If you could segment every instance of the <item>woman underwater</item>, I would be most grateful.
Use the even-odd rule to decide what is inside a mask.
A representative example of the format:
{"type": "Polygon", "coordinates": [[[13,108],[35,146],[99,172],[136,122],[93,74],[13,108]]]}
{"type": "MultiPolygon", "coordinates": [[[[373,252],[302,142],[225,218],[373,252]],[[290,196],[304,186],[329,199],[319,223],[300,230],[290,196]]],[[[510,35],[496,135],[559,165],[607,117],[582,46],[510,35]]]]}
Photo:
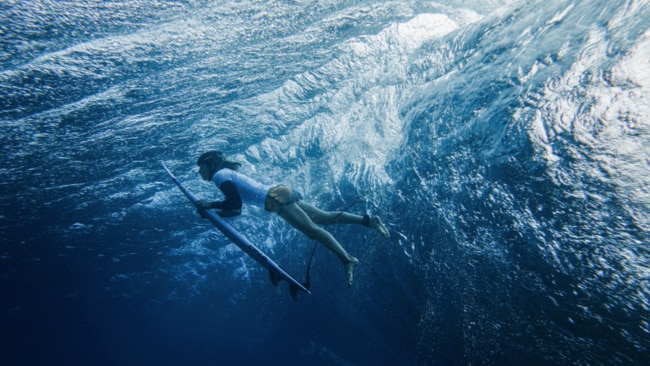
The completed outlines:
{"type": "Polygon", "coordinates": [[[213,181],[226,197],[223,201],[199,201],[197,204],[206,209],[217,209],[220,216],[235,216],[240,214],[243,203],[254,205],[276,213],[292,226],[303,233],[312,240],[316,240],[322,244],[337,255],[344,265],[348,286],[352,285],[354,268],[359,264],[358,259],[350,255],[336,239],[327,231],[316,224],[360,224],[375,230],[385,237],[389,238],[389,232],[378,216],[371,217],[367,215],[361,216],[342,211],[330,212],[319,209],[303,201],[301,195],[285,185],[264,185],[237,171],[241,164],[237,162],[226,160],[222,152],[216,151],[208,151],[200,156],[197,162],[201,179],[208,181],[213,181]]]}

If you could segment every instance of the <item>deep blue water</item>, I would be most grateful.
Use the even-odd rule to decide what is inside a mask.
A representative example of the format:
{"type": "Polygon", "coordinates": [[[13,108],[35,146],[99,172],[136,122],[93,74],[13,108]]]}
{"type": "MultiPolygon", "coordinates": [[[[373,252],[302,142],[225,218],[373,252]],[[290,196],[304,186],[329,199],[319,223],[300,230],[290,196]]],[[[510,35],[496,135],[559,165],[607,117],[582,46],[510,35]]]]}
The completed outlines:
{"type": "MultiPolygon", "coordinates": [[[[0,362],[4,365],[517,365],[630,365],[650,362],[650,3],[646,1],[290,1],[142,1],[119,2],[7,1],[0,3],[0,206],[0,362]],[[163,160],[200,198],[218,199],[216,188],[200,180],[194,166],[198,154],[218,148],[243,163],[242,171],[264,182],[289,184],[322,208],[379,213],[392,231],[388,241],[361,227],[327,227],[360,262],[353,287],[348,290],[338,258],[318,247],[311,272],[312,294],[293,301],[285,284],[277,293],[265,272],[195,213],[158,164],[163,160]]],[[[303,278],[313,244],[276,216],[248,207],[241,217],[228,221],[298,278],[303,278]]]]}

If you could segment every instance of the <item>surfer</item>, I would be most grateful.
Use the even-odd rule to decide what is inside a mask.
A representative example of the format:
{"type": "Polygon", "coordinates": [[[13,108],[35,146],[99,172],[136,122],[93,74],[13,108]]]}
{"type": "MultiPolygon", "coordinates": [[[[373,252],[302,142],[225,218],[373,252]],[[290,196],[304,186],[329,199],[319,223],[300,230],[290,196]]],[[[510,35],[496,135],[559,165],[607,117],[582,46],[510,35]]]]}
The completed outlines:
{"type": "Polygon", "coordinates": [[[389,233],[379,217],[366,215],[361,216],[342,211],[338,212],[332,212],[324,211],[303,201],[301,195],[285,185],[264,185],[237,171],[241,164],[237,162],[227,160],[221,151],[208,151],[200,156],[197,162],[201,179],[214,182],[224,194],[225,200],[212,202],[200,200],[196,204],[205,209],[217,209],[220,216],[225,217],[238,216],[241,212],[241,208],[243,203],[256,205],[268,211],[275,212],[292,226],[303,233],[312,240],[316,240],[322,244],[337,255],[344,265],[348,286],[352,285],[354,268],[359,264],[358,259],[350,255],[336,239],[327,231],[316,224],[360,224],[375,230],[385,237],[389,238],[389,233]]]}

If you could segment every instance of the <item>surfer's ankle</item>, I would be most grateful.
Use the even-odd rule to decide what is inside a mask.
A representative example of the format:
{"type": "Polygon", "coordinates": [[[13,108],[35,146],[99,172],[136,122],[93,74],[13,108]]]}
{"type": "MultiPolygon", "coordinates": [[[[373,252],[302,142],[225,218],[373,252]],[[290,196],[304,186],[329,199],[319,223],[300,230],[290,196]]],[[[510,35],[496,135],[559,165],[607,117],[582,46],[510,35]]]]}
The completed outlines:
{"type": "Polygon", "coordinates": [[[351,287],[353,280],[353,275],[354,269],[358,266],[359,262],[358,258],[353,257],[349,257],[351,258],[345,263],[344,263],[346,275],[347,282],[349,287],[351,287]]]}
{"type": "Polygon", "coordinates": [[[369,219],[369,226],[386,238],[389,238],[390,234],[388,230],[382,222],[379,216],[374,216],[369,219]]]}

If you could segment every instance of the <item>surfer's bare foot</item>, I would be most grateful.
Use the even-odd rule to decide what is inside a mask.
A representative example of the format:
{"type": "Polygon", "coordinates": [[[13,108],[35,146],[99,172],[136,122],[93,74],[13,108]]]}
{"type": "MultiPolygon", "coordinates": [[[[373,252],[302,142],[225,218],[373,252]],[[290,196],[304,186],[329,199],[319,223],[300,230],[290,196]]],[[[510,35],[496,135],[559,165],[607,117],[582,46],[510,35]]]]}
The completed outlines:
{"type": "Polygon", "coordinates": [[[378,232],[383,236],[388,239],[390,235],[388,230],[382,222],[380,218],[378,216],[374,216],[370,218],[370,227],[377,231],[378,232]]]}
{"type": "Polygon", "coordinates": [[[348,286],[350,287],[352,285],[353,279],[353,275],[354,269],[358,266],[359,262],[357,258],[353,257],[352,256],[349,262],[345,263],[345,268],[348,286]]]}

